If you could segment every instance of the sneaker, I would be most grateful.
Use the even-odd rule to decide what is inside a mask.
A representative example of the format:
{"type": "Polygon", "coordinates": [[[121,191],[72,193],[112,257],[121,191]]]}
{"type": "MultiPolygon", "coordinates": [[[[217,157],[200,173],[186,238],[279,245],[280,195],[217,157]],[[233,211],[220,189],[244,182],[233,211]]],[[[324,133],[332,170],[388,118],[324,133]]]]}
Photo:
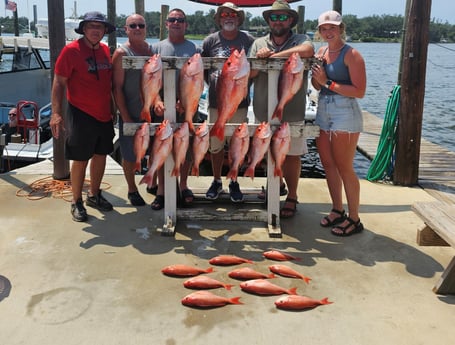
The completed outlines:
{"type": "Polygon", "coordinates": [[[238,202],[242,202],[244,199],[243,193],[240,190],[240,188],[238,182],[234,181],[231,181],[229,185],[230,198],[232,202],[236,203],[238,202]]]}
{"type": "Polygon", "coordinates": [[[105,199],[102,195],[100,190],[98,194],[93,196],[87,196],[86,203],[86,205],[97,209],[101,211],[111,211],[113,208],[112,204],[105,199]]]}
{"type": "Polygon", "coordinates": [[[138,191],[133,192],[129,193],[128,194],[128,198],[133,206],[143,206],[145,205],[145,201],[144,200],[141,196],[138,191]]]}
{"type": "Polygon", "coordinates": [[[86,209],[83,205],[82,199],[78,199],[76,202],[71,204],[71,209],[72,219],[77,222],[83,222],[87,221],[88,218],[86,209]]]}
{"type": "Polygon", "coordinates": [[[214,180],[206,193],[206,199],[214,200],[218,198],[223,189],[222,187],[222,183],[220,181],[214,180]]]}

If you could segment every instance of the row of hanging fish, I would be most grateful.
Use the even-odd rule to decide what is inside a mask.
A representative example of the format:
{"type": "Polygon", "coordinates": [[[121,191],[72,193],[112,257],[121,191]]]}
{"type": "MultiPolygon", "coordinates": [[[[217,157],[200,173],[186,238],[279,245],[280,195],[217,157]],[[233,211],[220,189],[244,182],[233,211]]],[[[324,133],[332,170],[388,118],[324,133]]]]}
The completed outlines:
{"type": "MultiPolygon", "coordinates": [[[[210,131],[210,136],[216,136],[220,141],[224,140],[226,123],[232,118],[240,103],[246,96],[248,92],[248,80],[250,72],[250,66],[244,50],[234,50],[230,57],[224,63],[216,88],[218,109],[218,117],[210,131]]],[[[204,87],[204,68],[201,55],[197,52],[184,63],[179,74],[179,88],[178,92],[179,106],[184,112],[184,117],[190,133],[196,132],[192,119],[198,108],[199,101],[204,87]]],[[[160,54],[155,54],[148,59],[142,69],[141,85],[143,104],[140,119],[147,123],[151,122],[150,108],[154,106],[158,100],[160,91],[162,87],[162,62],[160,54]]],[[[278,97],[279,101],[274,111],[272,118],[277,118],[281,121],[284,107],[301,87],[303,80],[303,64],[298,54],[294,53],[287,59],[280,76],[278,91],[278,97]]],[[[250,145],[247,124],[241,124],[232,137],[230,154],[231,168],[227,178],[236,178],[250,145]]],[[[250,163],[244,175],[254,178],[254,169],[267,152],[271,137],[270,126],[266,123],[261,123],[257,129],[251,145],[250,163]]],[[[272,146],[272,153],[276,163],[275,176],[282,176],[281,167],[290,145],[289,125],[284,125],[277,135],[277,143],[272,146]]],[[[137,131],[134,146],[137,159],[135,168],[140,171],[140,163],[145,154],[148,142],[146,136],[150,134],[143,124],[137,131]]],[[[192,175],[198,175],[199,164],[205,154],[201,149],[192,170],[192,175]]],[[[182,128],[181,144],[186,145],[186,129],[182,128]]],[[[177,163],[172,175],[179,176],[179,166],[177,163]]],[[[203,148],[208,147],[208,138],[203,140],[203,148]]],[[[183,150],[179,150],[178,159],[184,158],[183,150]]],[[[164,149],[169,149],[170,143],[161,143],[164,149]]],[[[158,168],[163,157],[159,157],[156,161],[158,168]]],[[[165,130],[166,138],[170,135],[169,130],[165,130]]],[[[202,140],[203,136],[196,133],[196,137],[202,140]]],[[[205,131],[205,125],[199,132],[205,131]]]]}
{"type": "MultiPolygon", "coordinates": [[[[240,168],[244,162],[248,156],[248,166],[245,171],[244,175],[253,178],[255,169],[270,148],[275,165],[274,176],[282,176],[282,166],[290,147],[290,131],[288,122],[283,123],[272,133],[269,122],[262,122],[256,129],[252,139],[250,140],[247,123],[243,123],[238,126],[231,138],[228,156],[230,170],[227,174],[227,178],[236,179],[240,168]]],[[[163,165],[168,156],[172,154],[174,161],[174,167],[170,176],[180,176],[180,169],[190,148],[190,134],[188,122],[183,122],[174,132],[169,120],[165,119],[156,129],[151,151],[151,166],[140,182],[140,184],[145,183],[151,187],[154,175],[163,165]]],[[[199,176],[199,166],[209,148],[208,124],[204,121],[195,131],[193,143],[191,148],[193,159],[192,175],[199,176]]],[[[143,123],[135,133],[134,146],[136,157],[136,170],[140,168],[141,160],[144,156],[148,147],[150,138],[148,123],[143,123]]]]}
{"type": "MultiPolygon", "coordinates": [[[[286,295],[279,298],[275,301],[276,308],[287,310],[303,310],[316,307],[321,305],[334,303],[325,298],[318,300],[305,296],[297,294],[297,287],[285,288],[269,281],[279,276],[298,279],[302,279],[306,284],[310,283],[311,279],[289,266],[282,264],[274,264],[267,267],[271,273],[263,273],[255,270],[249,267],[243,267],[231,270],[228,274],[230,278],[243,281],[239,285],[242,291],[261,296],[286,295]]],[[[230,292],[235,285],[233,284],[222,282],[206,275],[215,271],[213,267],[203,268],[180,264],[165,267],[161,270],[164,275],[175,277],[184,277],[189,278],[182,283],[185,288],[199,290],[183,297],[181,303],[186,306],[201,308],[211,308],[223,306],[230,304],[244,304],[240,300],[241,296],[231,297],[227,297],[221,296],[206,290],[210,289],[223,288],[230,292]]],[[[209,263],[216,266],[229,266],[243,264],[253,264],[253,261],[233,255],[219,255],[209,260],[209,263]]],[[[271,260],[282,261],[300,260],[300,258],[274,250],[263,252],[263,256],[271,260]]]]}

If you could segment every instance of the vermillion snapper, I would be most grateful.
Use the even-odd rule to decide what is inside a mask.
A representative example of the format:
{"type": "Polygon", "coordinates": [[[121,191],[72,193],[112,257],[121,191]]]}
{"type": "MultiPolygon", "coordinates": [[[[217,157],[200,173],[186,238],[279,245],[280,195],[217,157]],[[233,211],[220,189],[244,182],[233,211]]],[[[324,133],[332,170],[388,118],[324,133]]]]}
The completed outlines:
{"type": "Polygon", "coordinates": [[[181,166],[186,158],[187,151],[189,146],[189,124],[185,120],[181,125],[173,134],[173,147],[174,167],[171,173],[171,176],[180,176],[180,170],[181,166]]]}
{"type": "Polygon", "coordinates": [[[179,99],[184,110],[185,114],[185,121],[187,121],[191,132],[195,131],[194,130],[192,119],[198,108],[200,98],[204,88],[204,68],[202,59],[200,53],[196,53],[188,59],[182,67],[179,74],[179,99]]]}
{"type": "Polygon", "coordinates": [[[228,304],[244,304],[240,301],[240,297],[226,298],[227,297],[218,296],[208,291],[196,291],[184,297],[181,301],[182,304],[186,306],[204,308],[208,308],[219,307],[224,306],[228,304]]]}
{"type": "Polygon", "coordinates": [[[304,65],[298,53],[296,52],[291,54],[285,63],[282,70],[280,74],[278,90],[278,103],[274,111],[272,118],[278,118],[281,122],[283,115],[283,111],[285,106],[294,96],[301,88],[303,83],[303,79],[304,65]]]}
{"type": "Polygon", "coordinates": [[[307,283],[309,283],[312,279],[306,276],[287,266],[283,265],[275,264],[277,265],[273,265],[269,266],[269,270],[272,272],[280,275],[286,277],[294,278],[298,278],[303,280],[307,283]]]}
{"type": "Polygon", "coordinates": [[[289,310],[302,310],[316,307],[322,305],[332,304],[333,302],[328,301],[328,297],[321,300],[316,300],[306,296],[294,295],[289,295],[287,296],[283,296],[277,299],[275,302],[276,307],[280,309],[289,310]]]}
{"type": "Polygon", "coordinates": [[[249,165],[244,174],[245,178],[247,176],[254,178],[255,168],[260,161],[262,160],[270,145],[272,134],[271,128],[269,122],[262,122],[256,129],[253,138],[249,151],[248,155],[249,161],[249,165]]]}
{"type": "Polygon", "coordinates": [[[141,84],[142,95],[143,103],[143,108],[141,112],[140,119],[150,123],[151,121],[150,108],[155,105],[162,85],[162,62],[160,54],[153,54],[145,63],[142,69],[141,84]]]}
{"type": "Polygon", "coordinates": [[[239,168],[243,163],[249,147],[250,139],[248,130],[248,126],[246,122],[244,122],[237,127],[233,134],[231,138],[229,147],[228,158],[230,169],[226,176],[227,179],[231,179],[236,180],[238,175],[239,168]]]}
{"type": "Polygon", "coordinates": [[[173,141],[173,131],[170,125],[169,120],[165,119],[156,129],[153,143],[151,156],[152,162],[150,168],[141,180],[139,184],[147,183],[148,188],[152,186],[154,182],[153,178],[155,173],[162,167],[167,157],[172,153],[173,141]]]}
{"type": "Polygon", "coordinates": [[[136,157],[136,161],[135,170],[137,171],[141,171],[141,162],[144,157],[149,145],[150,140],[150,136],[149,123],[143,123],[136,131],[134,137],[134,152],[136,157]]]}
{"type": "Polygon", "coordinates": [[[216,136],[220,141],[224,140],[225,125],[233,116],[242,100],[247,96],[248,90],[248,80],[250,72],[250,65],[246,57],[245,51],[242,49],[241,51],[235,50],[231,53],[230,57],[226,60],[217,83],[216,90],[218,117],[213,126],[210,133],[211,136],[216,136]]]}
{"type": "Polygon", "coordinates": [[[289,123],[285,122],[280,125],[280,127],[274,131],[271,141],[271,152],[275,165],[274,172],[274,176],[283,176],[282,169],[283,164],[288,153],[290,149],[291,138],[290,129],[289,123]]]}
{"type": "Polygon", "coordinates": [[[208,269],[203,269],[196,267],[186,265],[182,264],[174,264],[176,265],[172,265],[164,267],[161,271],[164,274],[169,276],[178,277],[183,277],[196,276],[200,274],[209,273],[213,272],[215,270],[211,267],[207,268],[208,269]]]}
{"type": "Polygon", "coordinates": [[[231,290],[231,288],[235,285],[227,284],[223,283],[217,280],[204,275],[200,275],[195,277],[194,277],[187,280],[183,283],[184,287],[192,289],[213,289],[222,287],[226,289],[227,290],[231,290]]]}
{"type": "Polygon", "coordinates": [[[210,142],[209,141],[209,134],[208,136],[209,131],[208,126],[205,120],[201,125],[196,128],[195,133],[193,137],[193,165],[191,175],[195,176],[199,176],[199,167],[208,150],[210,142]]]}
{"type": "Polygon", "coordinates": [[[252,279],[254,280],[249,280],[241,283],[240,285],[241,289],[247,292],[256,294],[261,295],[276,295],[283,294],[296,295],[297,288],[295,287],[288,289],[284,288],[272,283],[266,279],[252,279]]]}

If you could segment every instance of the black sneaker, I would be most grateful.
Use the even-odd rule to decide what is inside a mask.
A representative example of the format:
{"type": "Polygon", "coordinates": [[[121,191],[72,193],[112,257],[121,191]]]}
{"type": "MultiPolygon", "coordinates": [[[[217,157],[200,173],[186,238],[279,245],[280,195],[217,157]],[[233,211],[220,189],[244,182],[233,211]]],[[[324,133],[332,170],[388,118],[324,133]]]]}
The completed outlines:
{"type": "Polygon", "coordinates": [[[133,206],[143,206],[145,205],[145,201],[144,200],[141,196],[138,191],[133,192],[129,193],[128,194],[128,198],[133,206]]]}
{"type": "Polygon", "coordinates": [[[71,204],[71,209],[72,219],[77,222],[83,222],[87,221],[88,218],[86,209],[83,205],[82,199],[78,199],[76,202],[71,204]]]}
{"type": "Polygon", "coordinates": [[[243,194],[240,190],[240,188],[238,182],[234,181],[231,181],[229,185],[230,198],[232,202],[236,203],[241,202],[243,202],[244,198],[243,194]]]}
{"type": "Polygon", "coordinates": [[[148,187],[146,189],[147,193],[151,194],[156,196],[158,188],[157,184],[156,186],[148,187]]]}
{"type": "Polygon", "coordinates": [[[86,203],[86,205],[97,209],[101,211],[109,211],[113,210],[113,208],[112,204],[105,199],[102,195],[100,190],[98,194],[98,195],[91,196],[87,196],[86,203]]]}
{"type": "Polygon", "coordinates": [[[218,198],[223,189],[222,187],[222,183],[216,180],[214,180],[206,193],[206,199],[214,200],[218,198]]]}

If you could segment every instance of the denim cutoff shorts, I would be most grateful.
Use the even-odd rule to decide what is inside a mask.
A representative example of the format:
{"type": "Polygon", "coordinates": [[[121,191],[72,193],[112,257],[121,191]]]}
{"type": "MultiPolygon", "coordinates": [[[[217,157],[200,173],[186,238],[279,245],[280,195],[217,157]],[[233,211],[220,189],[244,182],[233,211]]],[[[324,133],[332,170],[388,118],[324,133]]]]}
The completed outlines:
{"type": "Polygon", "coordinates": [[[319,126],[321,130],[328,131],[341,131],[353,133],[362,132],[363,128],[363,118],[361,109],[356,98],[347,97],[336,94],[334,95],[326,95],[320,94],[319,96],[317,112],[315,122],[319,126]]]}

